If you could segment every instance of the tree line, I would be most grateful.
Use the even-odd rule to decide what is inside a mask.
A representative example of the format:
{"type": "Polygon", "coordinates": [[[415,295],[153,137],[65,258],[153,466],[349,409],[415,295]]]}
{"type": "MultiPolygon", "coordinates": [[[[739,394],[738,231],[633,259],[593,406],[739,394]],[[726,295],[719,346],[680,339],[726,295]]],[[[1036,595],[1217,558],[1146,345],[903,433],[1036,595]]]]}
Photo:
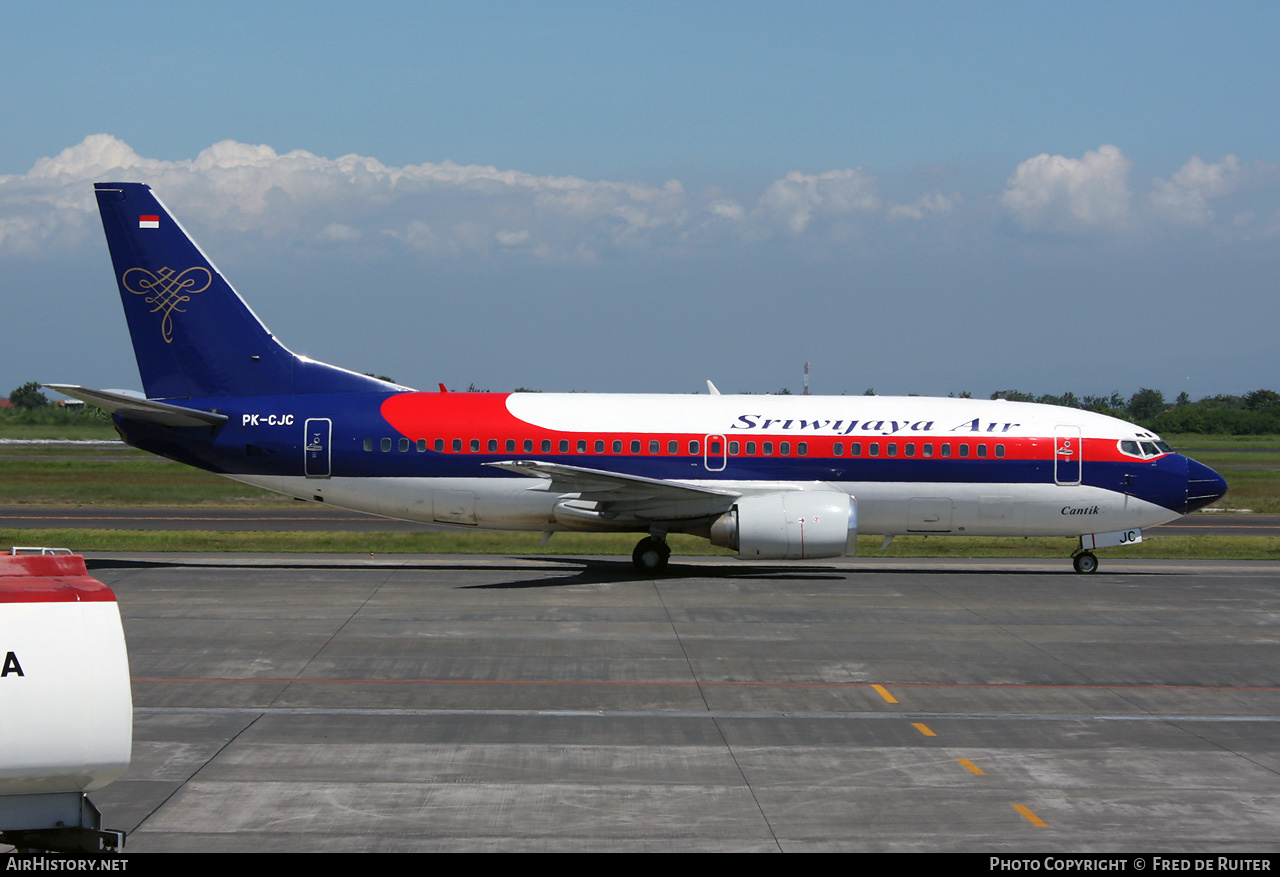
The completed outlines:
{"type": "Polygon", "coordinates": [[[1158,433],[1189,433],[1231,435],[1259,435],[1280,433],[1280,394],[1264,388],[1241,395],[1218,394],[1195,401],[1184,391],[1170,404],[1161,391],[1143,387],[1127,399],[1115,391],[1108,396],[1078,396],[1069,392],[1059,396],[1048,394],[1036,396],[1016,390],[1004,390],[991,394],[992,399],[1043,403],[1091,411],[1129,421],[1158,433]]]}

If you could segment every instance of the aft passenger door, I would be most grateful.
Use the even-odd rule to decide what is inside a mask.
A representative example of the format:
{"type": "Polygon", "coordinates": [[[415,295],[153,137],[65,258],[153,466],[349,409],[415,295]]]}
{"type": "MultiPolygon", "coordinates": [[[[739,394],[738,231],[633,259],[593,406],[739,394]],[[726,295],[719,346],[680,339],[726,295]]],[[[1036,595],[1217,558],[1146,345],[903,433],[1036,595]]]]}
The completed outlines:
{"type": "Polygon", "coordinates": [[[331,445],[332,423],[329,418],[310,418],[305,421],[304,442],[304,470],[307,478],[329,478],[331,473],[331,445]]]}

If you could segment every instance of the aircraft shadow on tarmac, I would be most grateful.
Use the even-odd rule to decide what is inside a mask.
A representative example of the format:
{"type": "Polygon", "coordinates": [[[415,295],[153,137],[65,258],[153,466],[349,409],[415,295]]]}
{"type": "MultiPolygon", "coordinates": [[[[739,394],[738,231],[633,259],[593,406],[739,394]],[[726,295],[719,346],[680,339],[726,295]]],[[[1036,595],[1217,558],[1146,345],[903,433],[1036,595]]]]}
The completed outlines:
{"type": "MultiPolygon", "coordinates": [[[[568,587],[577,585],[701,579],[741,579],[803,581],[838,581],[858,572],[871,571],[857,566],[755,565],[740,562],[683,564],[673,561],[660,576],[639,577],[628,559],[569,557],[530,555],[510,558],[521,563],[478,563],[461,560],[452,563],[404,561],[382,566],[375,562],[329,562],[321,560],[230,560],[204,561],[187,558],[170,560],[111,558],[86,559],[89,570],[188,568],[252,569],[257,568],[367,571],[371,569],[453,571],[474,573],[480,571],[517,574],[512,580],[457,586],[462,589],[489,590],[568,587]],[[540,564],[531,576],[529,562],[540,564]]],[[[945,570],[947,575],[978,576],[1026,575],[1029,571],[1023,568],[992,565],[973,566],[957,563],[945,570]]],[[[920,575],[940,570],[907,565],[899,567],[876,567],[876,574],[920,575]]],[[[1125,576],[1178,574],[1175,569],[1134,570],[1124,570],[1125,576]]],[[[1064,563],[1062,570],[1035,570],[1036,574],[1056,573],[1075,576],[1070,566],[1064,563]]],[[[939,559],[922,558],[921,563],[937,564],[939,559]]]]}
{"type": "MultiPolygon", "coordinates": [[[[796,566],[752,566],[736,563],[720,566],[704,565],[683,565],[672,561],[659,576],[639,576],[630,561],[593,558],[566,557],[553,559],[566,567],[579,567],[576,574],[552,579],[544,578],[533,578],[522,581],[491,583],[463,586],[469,589],[510,589],[624,582],[675,581],[683,579],[737,579],[840,580],[844,572],[828,567],[796,566]]],[[[549,560],[544,556],[527,556],[524,560],[549,560]]]]}
{"type": "MultiPolygon", "coordinates": [[[[411,570],[529,573],[530,568],[525,564],[475,563],[406,562],[383,566],[370,562],[338,562],[291,560],[200,561],[187,558],[170,560],[150,559],[100,558],[85,560],[88,570],[190,568],[250,569],[258,568],[368,571],[372,569],[411,570]]],[[[654,578],[638,576],[630,560],[532,555],[520,557],[520,561],[540,563],[537,577],[513,581],[459,586],[470,589],[506,589],[625,582],[647,582],[654,578]],[[557,572],[557,566],[572,575],[549,578],[545,574],[557,572]]],[[[671,563],[657,579],[668,581],[684,579],[751,578],[799,580],[839,580],[845,571],[819,566],[753,566],[737,563],[722,565],[683,565],[671,563]]]]}

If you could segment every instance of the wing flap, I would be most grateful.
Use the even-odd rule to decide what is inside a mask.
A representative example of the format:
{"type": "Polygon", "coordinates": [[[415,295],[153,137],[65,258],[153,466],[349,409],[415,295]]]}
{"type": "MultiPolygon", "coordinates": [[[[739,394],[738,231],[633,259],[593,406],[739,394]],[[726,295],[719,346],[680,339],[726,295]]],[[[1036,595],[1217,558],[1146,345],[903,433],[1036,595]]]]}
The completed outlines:
{"type": "Polygon", "coordinates": [[[589,494],[601,501],[633,502],[656,499],[674,501],[698,499],[705,500],[710,497],[733,498],[739,496],[737,492],[627,474],[535,460],[493,461],[484,465],[531,477],[550,480],[552,489],[589,494]]]}

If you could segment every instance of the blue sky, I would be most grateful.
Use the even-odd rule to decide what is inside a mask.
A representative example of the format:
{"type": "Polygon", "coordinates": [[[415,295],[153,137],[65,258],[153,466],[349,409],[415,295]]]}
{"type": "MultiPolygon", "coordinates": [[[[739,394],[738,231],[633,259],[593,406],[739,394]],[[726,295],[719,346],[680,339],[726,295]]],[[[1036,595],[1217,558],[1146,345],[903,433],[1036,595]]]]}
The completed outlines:
{"type": "Polygon", "coordinates": [[[1200,395],[1276,386],[1280,187],[1275,4],[795,3],[248,4],[10,4],[1,9],[0,293],[13,335],[0,349],[0,392],[31,379],[130,387],[138,384],[88,191],[95,178],[149,181],[273,330],[299,352],[420,386],[688,392],[710,376],[726,391],[799,388],[801,363],[812,361],[814,392],[1029,392],[1130,393],[1142,386],[1200,395]]]}

